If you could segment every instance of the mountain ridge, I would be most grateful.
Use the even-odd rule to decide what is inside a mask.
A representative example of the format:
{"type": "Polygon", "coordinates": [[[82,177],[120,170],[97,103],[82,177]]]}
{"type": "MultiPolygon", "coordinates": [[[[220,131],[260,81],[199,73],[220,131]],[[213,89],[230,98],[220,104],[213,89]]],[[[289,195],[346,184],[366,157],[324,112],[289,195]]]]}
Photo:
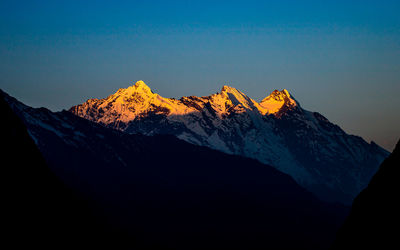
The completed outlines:
{"type": "MultiPolygon", "coordinates": [[[[335,230],[338,228],[347,211],[344,206],[322,202],[309,192],[300,186],[289,176],[270,166],[263,164],[256,160],[234,155],[230,155],[202,146],[192,145],[171,135],[158,135],[150,136],[129,134],[102,126],[66,111],[60,112],[52,112],[44,108],[35,109],[25,105],[13,98],[2,94],[13,111],[25,125],[29,134],[43,155],[51,171],[59,177],[65,185],[83,195],[90,204],[102,224],[115,233],[116,238],[104,239],[124,249],[205,249],[209,248],[222,249],[260,249],[268,247],[274,249],[326,249],[333,240],[335,230]]],[[[33,172],[35,166],[30,166],[33,172]]]]}
{"type": "Polygon", "coordinates": [[[122,89],[104,99],[90,99],[84,103],[73,107],[68,111],[88,120],[129,133],[139,133],[147,135],[170,134],[193,144],[205,146],[228,153],[250,157],[272,166],[292,176],[297,182],[324,199],[349,203],[365,187],[383,159],[389,154],[386,150],[366,142],[360,137],[346,134],[339,126],[331,123],[321,114],[303,109],[297,100],[285,89],[281,91],[275,90],[260,102],[256,102],[238,89],[224,85],[219,93],[201,97],[191,96],[178,99],[162,97],[154,92],[142,81],[138,81],[135,85],[122,89]],[[337,165],[338,160],[342,165],[337,165]]]}

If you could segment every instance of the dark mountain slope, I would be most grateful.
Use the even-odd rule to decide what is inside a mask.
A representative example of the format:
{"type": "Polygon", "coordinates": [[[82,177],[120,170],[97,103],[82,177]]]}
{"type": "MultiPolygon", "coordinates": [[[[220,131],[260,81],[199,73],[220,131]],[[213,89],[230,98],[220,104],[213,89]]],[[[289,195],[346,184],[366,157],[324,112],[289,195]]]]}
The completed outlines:
{"type": "Polygon", "coordinates": [[[2,224],[4,240],[15,248],[39,246],[43,249],[53,249],[62,246],[72,246],[78,243],[82,246],[95,245],[93,240],[100,235],[107,235],[111,233],[102,226],[95,217],[90,205],[82,196],[69,188],[50,170],[36,145],[30,137],[24,124],[13,112],[1,95],[0,102],[0,111],[2,115],[2,121],[0,125],[0,131],[3,145],[1,153],[2,165],[2,211],[3,215],[2,224]]]}
{"type": "Polygon", "coordinates": [[[393,152],[381,165],[379,171],[375,174],[367,188],[360,193],[354,201],[350,214],[345,223],[338,233],[334,248],[337,249],[345,249],[349,248],[358,249],[396,249],[399,245],[398,237],[400,232],[399,228],[400,220],[399,211],[400,213],[400,186],[399,182],[400,172],[400,140],[393,152]]]}
{"type": "MultiPolygon", "coordinates": [[[[85,199],[98,224],[108,226],[108,230],[114,233],[107,238],[118,247],[130,248],[187,249],[323,249],[330,245],[337,229],[346,214],[346,208],[322,202],[299,186],[291,177],[257,161],[238,156],[234,156],[190,144],[170,136],[156,136],[152,137],[128,134],[105,128],[67,112],[53,113],[45,109],[34,109],[26,106],[3,93],[5,99],[15,113],[22,119],[53,172],[71,189],[85,199]]],[[[78,231],[81,223],[74,224],[78,231]]],[[[102,241],[104,237],[99,236],[97,240],[102,241]]]]}

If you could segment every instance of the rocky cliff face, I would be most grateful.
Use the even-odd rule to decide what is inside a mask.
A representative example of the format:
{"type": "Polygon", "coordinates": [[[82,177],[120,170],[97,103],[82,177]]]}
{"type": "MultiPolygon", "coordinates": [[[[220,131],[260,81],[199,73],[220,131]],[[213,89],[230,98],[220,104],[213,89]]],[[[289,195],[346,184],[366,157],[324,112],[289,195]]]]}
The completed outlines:
{"type": "Polygon", "coordinates": [[[219,93],[203,97],[190,96],[179,99],[165,98],[155,93],[142,81],[138,81],[135,85],[122,89],[104,99],[91,99],[84,103],[71,108],[70,112],[94,122],[132,134],[140,133],[145,135],[170,134],[193,144],[205,146],[228,153],[250,157],[275,167],[281,171],[290,175],[300,184],[316,194],[322,199],[349,203],[366,185],[388,153],[373,142],[369,144],[360,137],[346,134],[340,127],[330,122],[321,114],[304,110],[287,90],[274,91],[260,102],[257,102],[235,88],[224,86],[219,93]]]}

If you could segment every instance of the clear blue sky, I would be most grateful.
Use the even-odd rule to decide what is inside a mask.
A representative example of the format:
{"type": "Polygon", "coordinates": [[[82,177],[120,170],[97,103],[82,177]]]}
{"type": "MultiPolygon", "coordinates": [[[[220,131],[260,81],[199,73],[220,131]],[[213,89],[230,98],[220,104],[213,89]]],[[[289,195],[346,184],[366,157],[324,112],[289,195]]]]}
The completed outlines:
{"type": "Polygon", "coordinates": [[[256,100],[261,99],[275,89],[287,88],[306,109],[319,112],[342,127],[346,132],[362,136],[368,141],[372,139],[389,150],[393,148],[400,135],[400,1],[250,1],[110,1],[0,1],[0,88],[29,105],[46,107],[55,110],[67,109],[92,97],[104,97],[139,80],[143,80],[156,92],[166,97],[179,97],[187,95],[207,95],[217,92],[225,84],[238,88],[256,100]]]}

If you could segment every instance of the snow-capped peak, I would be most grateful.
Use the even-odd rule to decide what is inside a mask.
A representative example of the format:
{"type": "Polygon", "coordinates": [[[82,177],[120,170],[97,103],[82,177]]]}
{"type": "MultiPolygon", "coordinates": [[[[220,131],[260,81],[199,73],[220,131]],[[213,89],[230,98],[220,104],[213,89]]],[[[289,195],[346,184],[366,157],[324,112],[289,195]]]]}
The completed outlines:
{"type": "Polygon", "coordinates": [[[225,85],[224,85],[221,90],[220,96],[221,95],[230,101],[231,101],[233,105],[240,105],[245,108],[248,109],[254,109],[256,102],[240,91],[235,88],[225,85]]]}
{"type": "Polygon", "coordinates": [[[221,116],[231,112],[240,113],[248,111],[257,112],[262,115],[271,114],[275,115],[280,111],[282,107],[289,108],[299,105],[291,96],[287,90],[278,91],[274,91],[260,103],[255,101],[236,88],[224,85],[219,93],[206,97],[184,97],[179,100],[172,98],[165,98],[153,92],[144,82],[140,80],[133,85],[124,89],[120,89],[112,95],[104,99],[92,99],[83,104],[73,108],[75,113],[83,117],[88,118],[91,114],[87,109],[109,110],[105,113],[99,113],[96,120],[107,125],[116,119],[122,122],[127,123],[137,118],[150,113],[157,114],[165,114],[177,116],[201,112],[207,103],[211,106],[217,116],[221,116]]]}
{"type": "Polygon", "coordinates": [[[229,92],[236,91],[238,90],[233,87],[227,85],[223,85],[223,87],[221,89],[221,93],[224,92],[229,92]]]}
{"type": "Polygon", "coordinates": [[[141,80],[140,80],[136,82],[134,86],[138,92],[152,93],[150,87],[149,87],[141,80]]]}
{"type": "Polygon", "coordinates": [[[149,96],[153,95],[153,93],[149,87],[141,80],[139,81],[138,81],[133,85],[125,89],[119,89],[117,93],[114,94],[119,95],[126,95],[124,96],[137,94],[141,95],[145,95],[149,96]]]}
{"type": "Polygon", "coordinates": [[[298,102],[294,99],[286,89],[281,90],[283,91],[275,90],[270,94],[270,95],[265,98],[259,103],[262,108],[267,109],[269,114],[273,114],[278,112],[281,108],[285,106],[291,108],[298,106],[299,106],[298,102]]]}

